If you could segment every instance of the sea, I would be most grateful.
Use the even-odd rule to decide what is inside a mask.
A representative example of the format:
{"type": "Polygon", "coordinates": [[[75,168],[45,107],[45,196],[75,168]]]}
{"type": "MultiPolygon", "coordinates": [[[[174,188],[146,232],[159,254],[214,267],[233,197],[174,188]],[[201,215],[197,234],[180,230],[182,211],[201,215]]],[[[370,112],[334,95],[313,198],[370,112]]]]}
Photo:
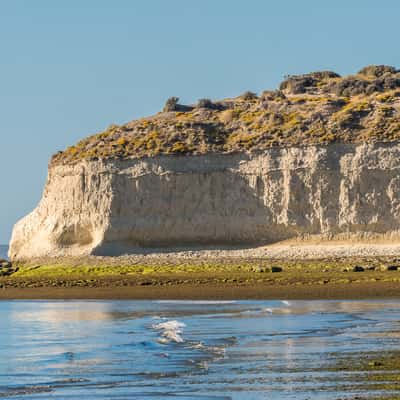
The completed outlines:
{"type": "Polygon", "coordinates": [[[0,245],[0,259],[7,259],[8,257],[7,252],[8,254],[8,245],[0,245]]]}
{"type": "Polygon", "coordinates": [[[38,301],[0,301],[0,398],[13,399],[112,399],[243,400],[274,399],[318,400],[363,398],[383,394],[373,384],[369,384],[367,374],[361,375],[335,367],[338,358],[350,356],[361,359],[371,351],[381,352],[400,349],[400,302],[396,301],[120,301],[38,301]]]}

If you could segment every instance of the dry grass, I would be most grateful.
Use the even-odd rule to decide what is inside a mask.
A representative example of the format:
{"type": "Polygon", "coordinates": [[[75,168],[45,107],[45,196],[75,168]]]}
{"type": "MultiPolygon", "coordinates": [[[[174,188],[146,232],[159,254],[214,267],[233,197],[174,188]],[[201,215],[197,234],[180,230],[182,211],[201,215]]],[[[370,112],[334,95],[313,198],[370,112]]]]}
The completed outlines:
{"type": "Polygon", "coordinates": [[[262,151],[274,146],[289,146],[319,144],[335,142],[351,143],[400,141],[400,73],[387,73],[392,81],[398,79],[399,87],[388,90],[366,90],[365,93],[356,88],[357,95],[337,96],[337,85],[353,80],[370,85],[379,81],[369,72],[376,70],[371,67],[364,72],[349,78],[330,77],[324,73],[313,75],[318,78],[312,87],[307,87],[303,93],[295,94],[290,91],[290,84],[285,91],[265,91],[261,97],[241,97],[214,102],[215,108],[209,109],[192,106],[189,111],[169,112],[158,113],[154,116],[130,122],[122,126],[112,125],[103,132],[89,137],[55,155],[52,160],[53,163],[70,163],[85,159],[114,158],[137,158],[162,154],[202,154],[212,152],[222,153],[241,151],[262,151]]]}

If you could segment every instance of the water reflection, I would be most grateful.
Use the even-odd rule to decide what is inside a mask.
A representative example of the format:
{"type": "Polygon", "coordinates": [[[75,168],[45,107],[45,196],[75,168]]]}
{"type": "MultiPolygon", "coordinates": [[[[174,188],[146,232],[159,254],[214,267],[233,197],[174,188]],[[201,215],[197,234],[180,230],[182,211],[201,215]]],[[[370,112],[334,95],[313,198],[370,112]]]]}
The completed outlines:
{"type": "Polygon", "coordinates": [[[181,399],[270,399],[293,398],[333,399],[359,393],[361,389],[354,390],[354,382],[329,371],[326,367],[334,354],[399,348],[400,302],[338,301],[290,301],[209,302],[89,301],[52,302],[46,301],[16,301],[12,302],[0,302],[0,397],[15,399],[48,399],[51,392],[51,398],[66,399],[112,399],[141,398],[162,399],[177,396],[181,399]]]}
{"type": "Polygon", "coordinates": [[[52,303],[40,302],[32,302],[26,304],[23,310],[20,308],[18,303],[15,303],[11,313],[11,318],[17,323],[20,321],[29,321],[33,323],[42,322],[47,324],[56,325],[65,324],[72,321],[104,321],[117,319],[119,315],[113,315],[111,304],[106,302],[102,303],[88,302],[89,303],[79,302],[56,302],[52,303]]]}

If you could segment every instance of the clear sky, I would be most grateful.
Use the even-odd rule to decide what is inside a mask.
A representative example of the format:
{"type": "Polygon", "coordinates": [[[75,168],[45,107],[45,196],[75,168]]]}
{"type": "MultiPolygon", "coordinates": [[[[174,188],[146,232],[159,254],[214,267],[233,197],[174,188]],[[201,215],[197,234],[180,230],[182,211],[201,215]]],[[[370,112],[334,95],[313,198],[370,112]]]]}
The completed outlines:
{"type": "Polygon", "coordinates": [[[310,0],[82,0],[0,0],[0,171],[1,185],[0,208],[0,243],[7,243],[14,223],[35,207],[40,198],[46,178],[48,158],[55,152],[90,134],[102,130],[112,123],[121,123],[159,111],[167,97],[179,96],[183,102],[193,102],[200,98],[219,98],[238,95],[246,90],[258,92],[276,87],[284,75],[328,69],[344,74],[352,73],[369,64],[389,64],[400,68],[399,34],[400,0],[340,0],[332,1],[310,0]]]}

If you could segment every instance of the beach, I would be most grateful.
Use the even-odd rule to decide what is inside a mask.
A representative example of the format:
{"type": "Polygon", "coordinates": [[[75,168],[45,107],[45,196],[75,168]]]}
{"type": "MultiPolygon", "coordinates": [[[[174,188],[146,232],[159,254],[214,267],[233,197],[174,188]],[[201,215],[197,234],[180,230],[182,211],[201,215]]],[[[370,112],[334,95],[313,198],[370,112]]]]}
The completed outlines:
{"type": "Polygon", "coordinates": [[[162,255],[134,255],[123,257],[98,257],[47,259],[39,259],[24,263],[14,263],[13,267],[18,271],[8,276],[0,277],[0,298],[5,299],[203,299],[331,299],[392,298],[400,296],[400,262],[396,256],[368,256],[324,258],[283,258],[279,259],[262,257],[212,257],[179,255],[171,253],[162,255]]]}

